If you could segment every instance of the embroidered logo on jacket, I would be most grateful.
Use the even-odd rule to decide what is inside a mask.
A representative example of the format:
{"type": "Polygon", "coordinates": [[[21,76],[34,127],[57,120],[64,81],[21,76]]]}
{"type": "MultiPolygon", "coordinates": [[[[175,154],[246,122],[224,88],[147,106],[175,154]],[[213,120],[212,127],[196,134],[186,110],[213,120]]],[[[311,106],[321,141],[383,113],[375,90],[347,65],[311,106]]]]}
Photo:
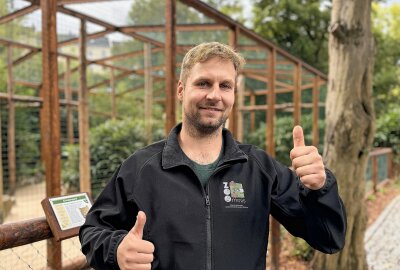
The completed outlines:
{"type": "Polygon", "coordinates": [[[223,182],[224,187],[223,191],[224,195],[224,201],[227,203],[226,208],[248,208],[245,206],[246,202],[244,189],[242,183],[237,183],[233,181],[229,181],[231,182],[223,182]]]}

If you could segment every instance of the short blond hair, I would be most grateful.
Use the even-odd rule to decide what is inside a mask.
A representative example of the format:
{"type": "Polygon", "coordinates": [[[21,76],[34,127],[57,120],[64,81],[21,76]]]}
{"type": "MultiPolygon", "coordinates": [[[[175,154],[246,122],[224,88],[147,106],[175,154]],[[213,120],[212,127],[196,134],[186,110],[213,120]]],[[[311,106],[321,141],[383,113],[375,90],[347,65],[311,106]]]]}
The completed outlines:
{"type": "Polygon", "coordinates": [[[180,80],[185,84],[191,70],[196,63],[201,63],[205,62],[211,58],[218,57],[222,59],[231,61],[233,64],[236,71],[236,75],[238,75],[242,69],[245,64],[245,59],[231,47],[227,45],[217,42],[208,42],[206,43],[202,43],[192,48],[188,51],[184,57],[182,62],[180,76],[180,80]]]}

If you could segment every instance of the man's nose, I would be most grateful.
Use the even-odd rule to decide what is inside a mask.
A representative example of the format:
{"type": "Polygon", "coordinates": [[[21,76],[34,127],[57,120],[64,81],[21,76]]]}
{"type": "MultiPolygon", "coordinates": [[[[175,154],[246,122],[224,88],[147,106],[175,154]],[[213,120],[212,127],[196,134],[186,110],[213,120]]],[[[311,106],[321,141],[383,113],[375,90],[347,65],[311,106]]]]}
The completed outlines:
{"type": "Polygon", "coordinates": [[[217,100],[217,101],[221,100],[220,89],[219,90],[219,85],[213,85],[211,89],[210,88],[210,92],[207,95],[207,99],[212,100],[217,100]]]}

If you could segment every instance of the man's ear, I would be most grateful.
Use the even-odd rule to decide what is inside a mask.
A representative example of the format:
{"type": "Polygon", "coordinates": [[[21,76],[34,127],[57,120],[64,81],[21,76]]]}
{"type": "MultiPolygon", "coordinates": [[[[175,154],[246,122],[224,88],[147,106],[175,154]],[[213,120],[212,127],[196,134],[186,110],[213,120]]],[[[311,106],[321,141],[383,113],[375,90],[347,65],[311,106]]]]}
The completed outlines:
{"type": "Polygon", "coordinates": [[[183,100],[184,84],[183,85],[182,81],[179,80],[178,82],[177,91],[177,96],[179,101],[182,101],[183,100]]]}

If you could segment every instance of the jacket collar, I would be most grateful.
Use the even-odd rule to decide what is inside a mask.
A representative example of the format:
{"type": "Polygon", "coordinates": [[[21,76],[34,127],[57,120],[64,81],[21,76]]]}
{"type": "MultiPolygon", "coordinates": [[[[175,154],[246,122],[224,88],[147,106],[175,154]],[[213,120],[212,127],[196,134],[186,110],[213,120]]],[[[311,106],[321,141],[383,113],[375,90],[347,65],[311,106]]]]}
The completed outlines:
{"type": "MultiPolygon", "coordinates": [[[[162,168],[167,169],[181,165],[186,165],[191,166],[191,162],[187,156],[183,152],[179,144],[178,139],[178,134],[180,133],[182,126],[182,122],[172,129],[168,137],[163,150],[162,155],[162,168]]],[[[233,138],[232,134],[228,130],[224,128],[223,130],[224,148],[224,152],[218,166],[227,163],[243,161],[247,161],[248,157],[239,147],[237,143],[233,138]]]]}

